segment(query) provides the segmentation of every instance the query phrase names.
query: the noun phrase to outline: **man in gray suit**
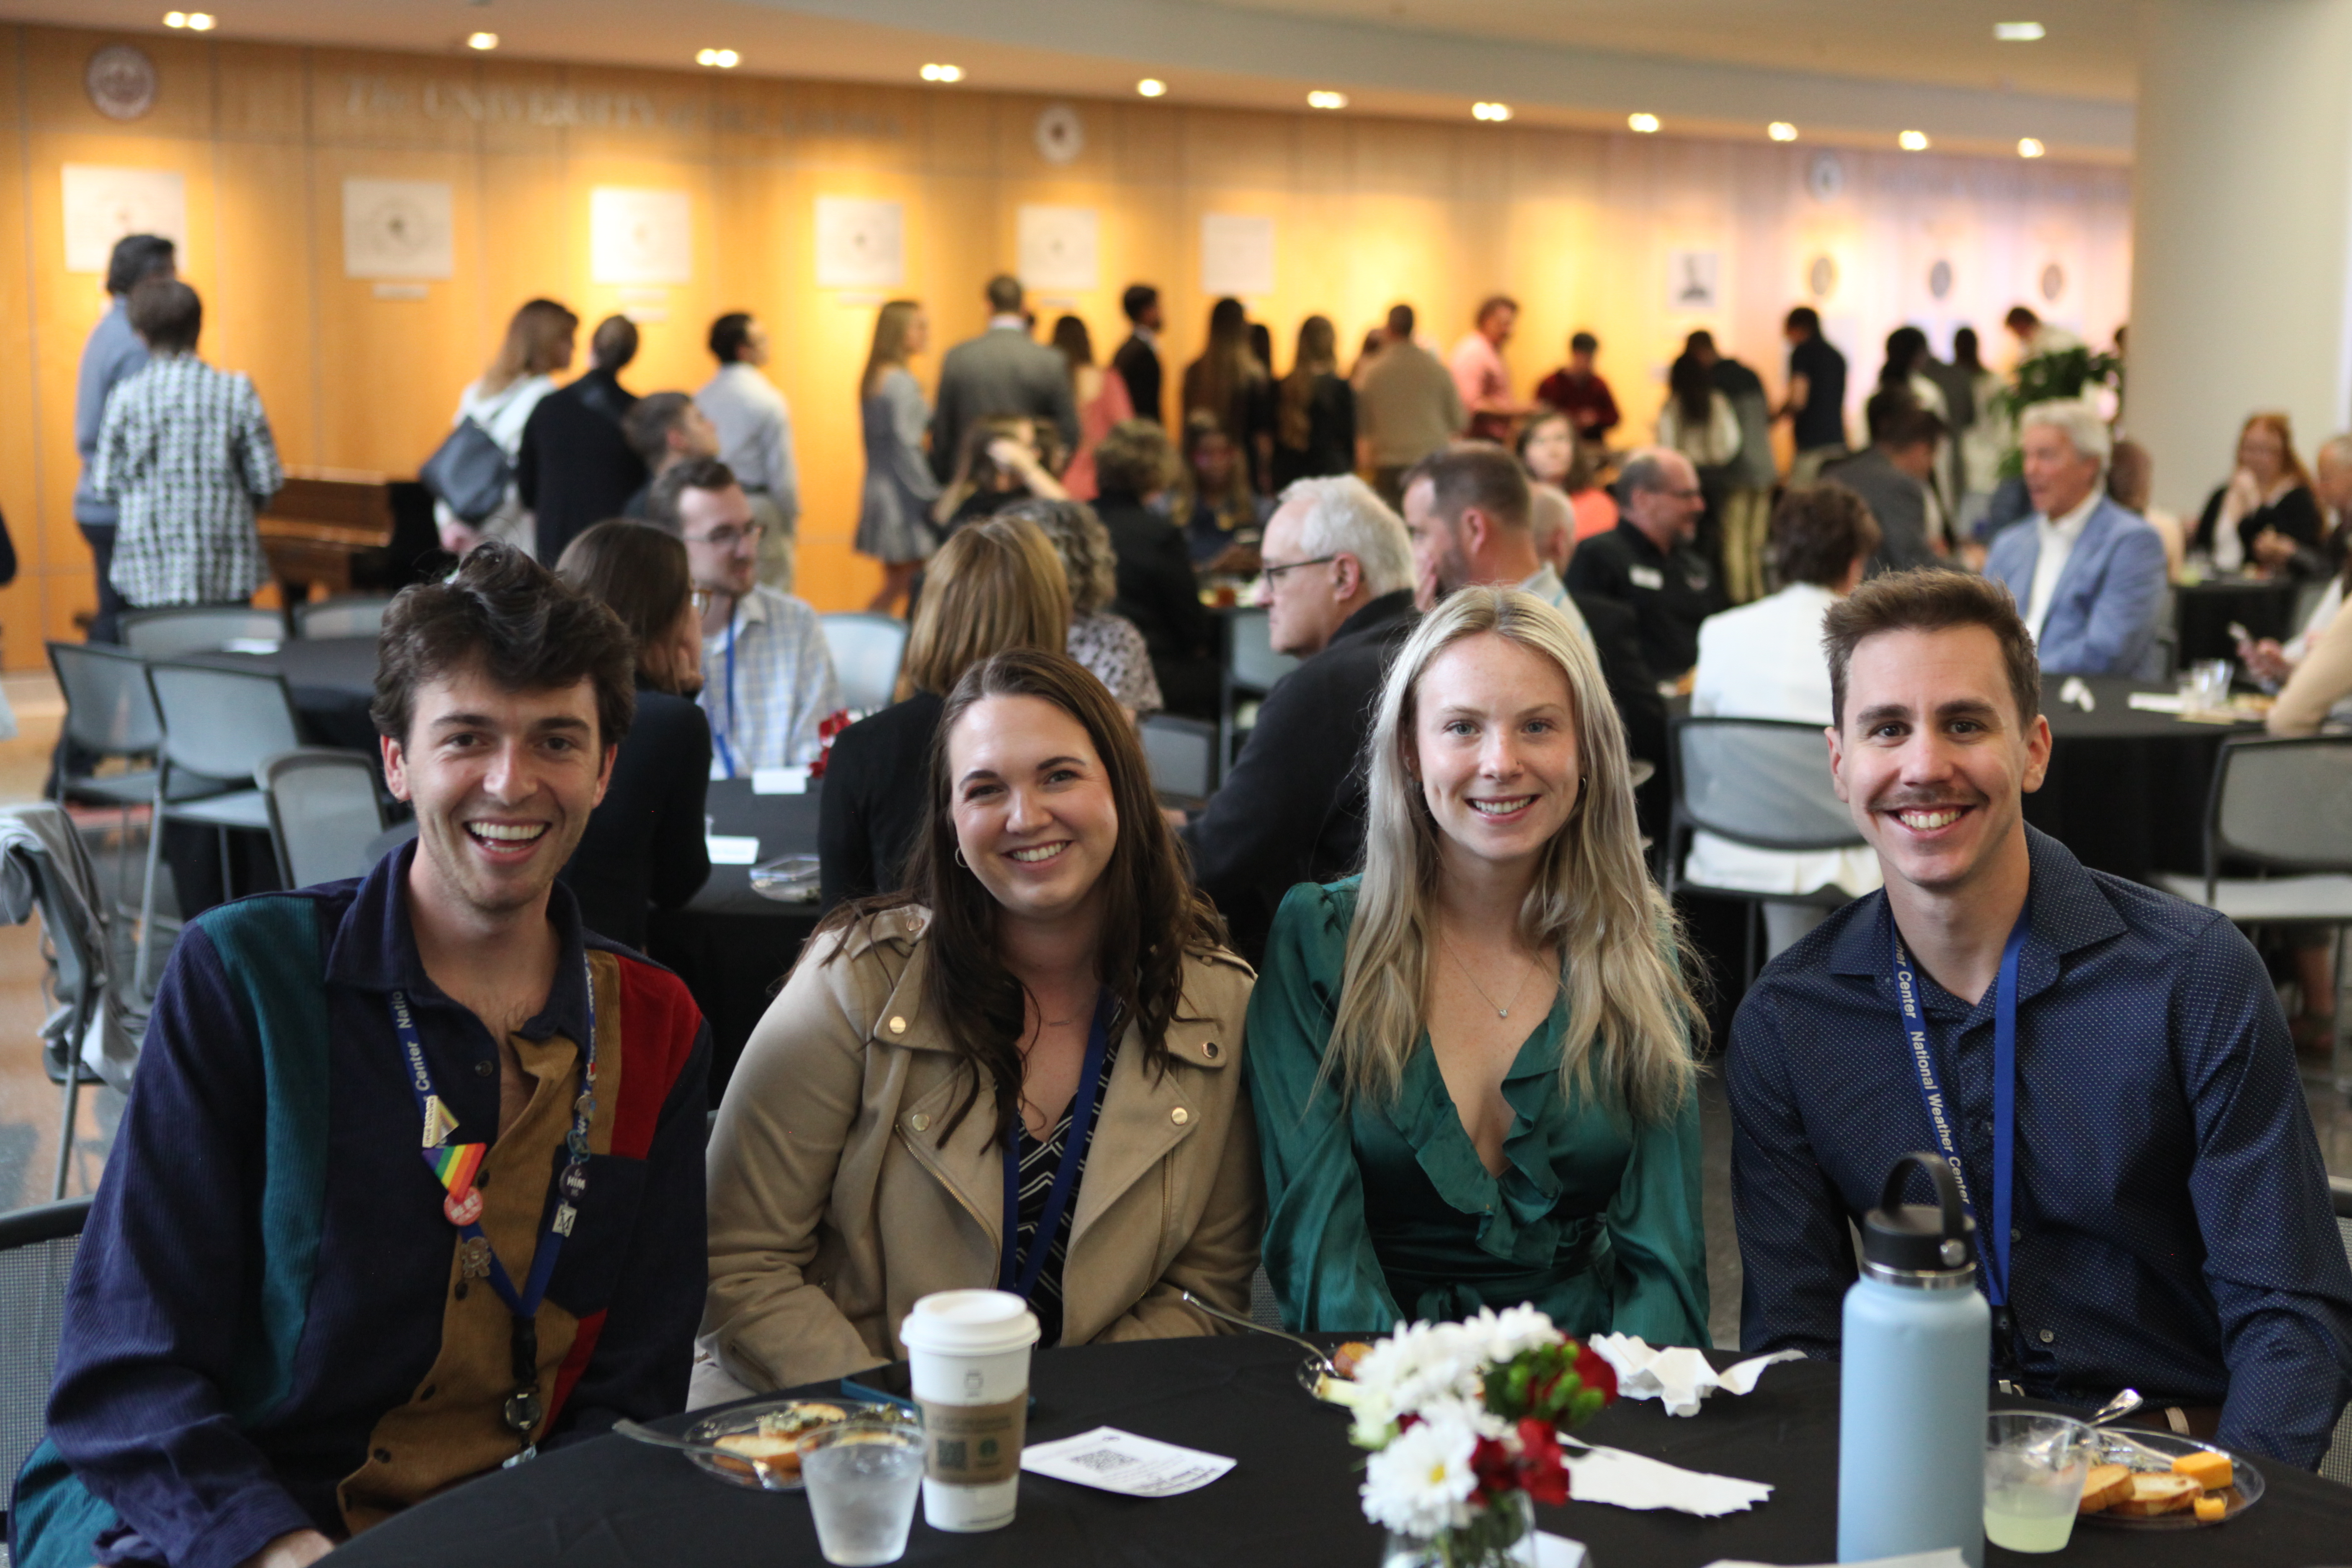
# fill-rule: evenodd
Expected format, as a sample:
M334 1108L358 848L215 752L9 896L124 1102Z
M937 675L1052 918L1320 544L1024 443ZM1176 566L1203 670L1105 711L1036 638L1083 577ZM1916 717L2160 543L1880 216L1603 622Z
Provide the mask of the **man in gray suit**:
M1881 529L1882 541L1868 567L1869 575L1949 563L1932 547L1938 531L1930 524L1931 479L1937 443L1946 432L1941 418L1918 405L1905 390L1874 393L1865 406L1873 444L1865 452L1825 465L1820 478L1841 484L1860 495Z
M991 279L985 290L992 314L986 331L950 350L942 363L931 430L931 466L942 483L951 480L963 435L978 419L1003 416L1050 418L1060 427L1064 458L1075 452L1080 437L1068 363L1059 352L1034 342L1023 312L1023 289L1015 277L1002 274Z

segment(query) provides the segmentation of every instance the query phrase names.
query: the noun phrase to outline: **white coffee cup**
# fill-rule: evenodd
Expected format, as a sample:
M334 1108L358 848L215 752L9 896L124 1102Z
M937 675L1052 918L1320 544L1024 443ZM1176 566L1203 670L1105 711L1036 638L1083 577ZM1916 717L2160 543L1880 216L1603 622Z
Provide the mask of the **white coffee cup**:
M923 1492L926 1521L934 1529L969 1533L1003 1528L1014 1519L1028 1394L1030 1353L1041 1327L1021 1296L989 1289L938 1292L918 1299L899 1331L908 1354L914 1396L925 1417L927 1458Z

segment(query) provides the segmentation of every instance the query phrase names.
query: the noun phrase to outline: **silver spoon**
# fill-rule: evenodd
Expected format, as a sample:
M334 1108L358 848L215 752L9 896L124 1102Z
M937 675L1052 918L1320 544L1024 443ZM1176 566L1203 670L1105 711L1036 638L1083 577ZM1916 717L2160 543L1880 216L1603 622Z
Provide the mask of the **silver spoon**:
M1181 1291L1181 1299L1213 1317L1245 1329L1286 1340L1306 1349L1326 1374L1338 1380L1341 1375L1327 1352L1302 1337L1258 1323L1248 1318L1235 1315L1205 1302L1190 1290Z
M790 1490L790 1483L762 1460L709 1443L667 1435L626 1418L616 1421L612 1428L614 1432L640 1443L691 1453L704 1454L751 1468L765 1490Z

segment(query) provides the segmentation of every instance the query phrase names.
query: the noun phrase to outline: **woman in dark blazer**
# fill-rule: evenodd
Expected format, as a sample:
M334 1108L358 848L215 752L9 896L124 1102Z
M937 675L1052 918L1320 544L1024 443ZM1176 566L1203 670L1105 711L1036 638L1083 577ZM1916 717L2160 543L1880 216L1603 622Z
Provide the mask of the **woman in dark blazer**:
M588 930L644 950L650 908L677 909L691 900L709 878L705 807L712 747L708 721L692 696L700 689L700 626L683 542L661 529L634 521L612 521L593 525L572 541L557 563L558 575L612 608L637 642L636 718L618 750L606 792L559 879L572 890Z
M924 820L933 740L945 699L967 668L993 654L1019 647L1060 654L1067 639L1071 599L1060 556L1034 521L992 516L966 523L928 562L899 681L900 701L847 727L835 738L824 760L819 809L820 892L825 911L843 900L899 891L908 853Z
M1129 420L1113 427L1095 451L1097 488L1095 510L1110 536L1116 562L1116 596L1109 609L1132 622L1141 633L1169 712L1213 720L1218 710L1220 669L1213 617L1202 604L1185 533L1177 524L1147 506L1146 498L1167 488L1173 479L1176 457L1165 431L1147 420Z
M2212 492L2188 547L2206 552L2221 570L2252 567L2301 579L2331 575L2343 557L2342 541L2328 538L2308 472L2294 451L2289 420L2283 413L2256 413L2242 427L2235 470L2230 481Z

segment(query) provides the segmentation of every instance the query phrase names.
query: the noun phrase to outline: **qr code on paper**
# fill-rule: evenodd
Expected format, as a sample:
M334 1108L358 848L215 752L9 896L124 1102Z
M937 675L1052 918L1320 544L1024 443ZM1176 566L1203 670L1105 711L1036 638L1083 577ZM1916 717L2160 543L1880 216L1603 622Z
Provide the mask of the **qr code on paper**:
M1069 1455L1069 1462L1098 1473L1108 1473L1119 1468L1131 1467L1141 1462L1131 1456L1113 1450L1097 1450Z

